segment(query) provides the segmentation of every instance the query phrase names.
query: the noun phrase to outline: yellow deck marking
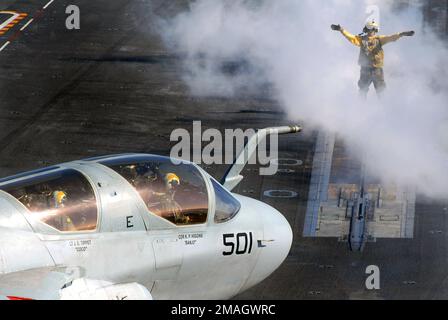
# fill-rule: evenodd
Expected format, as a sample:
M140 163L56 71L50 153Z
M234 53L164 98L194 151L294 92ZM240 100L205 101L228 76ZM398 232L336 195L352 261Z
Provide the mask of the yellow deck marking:
M2 35L9 31L12 28L18 23L26 17L28 15L25 13L21 13L13 11L0 11L0 15L9 15L10 17L3 21L0 21L0 35Z

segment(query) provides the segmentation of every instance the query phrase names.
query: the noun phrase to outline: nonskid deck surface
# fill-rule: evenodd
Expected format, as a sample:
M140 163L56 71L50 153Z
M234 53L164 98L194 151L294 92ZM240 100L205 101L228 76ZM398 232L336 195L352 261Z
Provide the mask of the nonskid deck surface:
M71 2L63 0L55 0L42 10L50 1L0 1L0 10L28 13L27 17L0 37L0 47L10 42L0 53L0 86L0 175L4 176L61 162L107 154L139 152L169 155L171 130L183 127L191 131L193 120L201 120L203 128L260 128L291 123L274 100L264 96L250 95L238 98L192 97L182 78L182 63L180 55L166 50L151 23L152 14L145 2L117 0L77 1L82 13L81 30L65 29L65 9ZM283 212L293 227L294 241L290 254L284 264L264 282L236 297L247 299L395 299L448 298L447 265L448 246L446 241L448 203L437 202L417 197L412 227L404 230L405 237L391 239L378 237L367 243L362 253L349 252L346 242L333 235L326 237L305 236L307 210L310 198L315 157L319 132L304 132L303 134L281 137L279 158L283 159L280 172L273 176L259 176L257 166L248 166L244 172L245 178L235 191L267 202ZM337 189L337 184L353 184L343 179L347 172L356 173L358 169L356 162L340 162L346 158L341 144L336 140L330 163L329 185ZM151 9L159 15L171 15L187 7L186 1L151 1ZM378 265L381 271L381 289L376 291L365 290L366 267L370 265ZM221 177L227 167L211 165L205 168L216 177ZM21 32L16 32L39 12L38 17ZM338 214L330 202L326 212ZM401 224L390 229L397 231Z

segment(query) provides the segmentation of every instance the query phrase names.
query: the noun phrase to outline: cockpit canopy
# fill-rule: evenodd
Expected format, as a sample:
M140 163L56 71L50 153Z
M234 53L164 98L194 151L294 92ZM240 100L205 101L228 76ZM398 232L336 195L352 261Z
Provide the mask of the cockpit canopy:
M47 228L60 232L85 232L98 230L100 212L108 214L107 206L110 193L105 194L102 190L102 179L112 179L111 186L116 183L133 194L130 201L141 201L140 210L147 209L146 214L158 216L178 226L203 224L207 222L210 206L209 192L215 195L214 223L222 223L230 220L240 211L240 203L235 197L213 178L204 173L194 164L187 162L175 163L171 158L144 154L130 154L86 159L79 162L68 163L24 173L0 180L0 189L17 199L27 210L27 217L35 221L43 228L41 232L51 231ZM124 182L106 168L110 169L125 179L130 185L122 186ZM131 186L138 192L133 192Z
M61 232L88 231L95 230L97 226L98 214L97 204L94 192L91 185L85 177L78 171L71 169L61 169L61 170L24 179L1 186L0 189L10 194L18 200L29 210L31 218L39 221Z
M241 205L239 201L228 191L220 184L216 180L212 178L211 180L215 195L215 210L214 223L221 223L226 222L230 220L240 211Z
M144 202L150 212L167 220L177 225L186 225L201 224L207 222L208 206L208 196L207 187L203 177L199 170L193 165L189 163L174 164L170 158L155 156L141 155L122 158L110 159L99 161L99 163L112 169L123 177L137 190Z

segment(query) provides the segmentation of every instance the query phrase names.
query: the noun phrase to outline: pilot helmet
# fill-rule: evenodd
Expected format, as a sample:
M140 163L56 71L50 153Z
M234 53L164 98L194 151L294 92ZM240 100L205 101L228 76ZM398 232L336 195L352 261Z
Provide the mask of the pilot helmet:
M65 202L67 199L67 194L63 191L58 190L53 192L53 197L54 203L56 208L63 206Z
M168 189L172 189L180 185L180 180L178 176L174 173L167 173L165 177Z

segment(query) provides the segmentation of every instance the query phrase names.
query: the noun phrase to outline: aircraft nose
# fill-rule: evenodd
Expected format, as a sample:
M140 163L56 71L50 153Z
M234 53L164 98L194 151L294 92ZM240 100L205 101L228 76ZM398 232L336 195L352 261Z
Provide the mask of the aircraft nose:
M269 211L265 211L263 215L264 239L260 239L257 243L262 251L260 258L264 260L269 260L272 268L271 272L278 268L287 256L290 250L292 243L292 230L290 224L280 212L269 206ZM264 265L269 261L263 261Z
M289 223L283 215L275 209L263 203L261 210L257 210L263 221L263 237L256 239L256 243L259 253L256 265L251 275L250 280L246 284L244 290L262 281L277 269L283 262L289 253L293 240L292 230Z

